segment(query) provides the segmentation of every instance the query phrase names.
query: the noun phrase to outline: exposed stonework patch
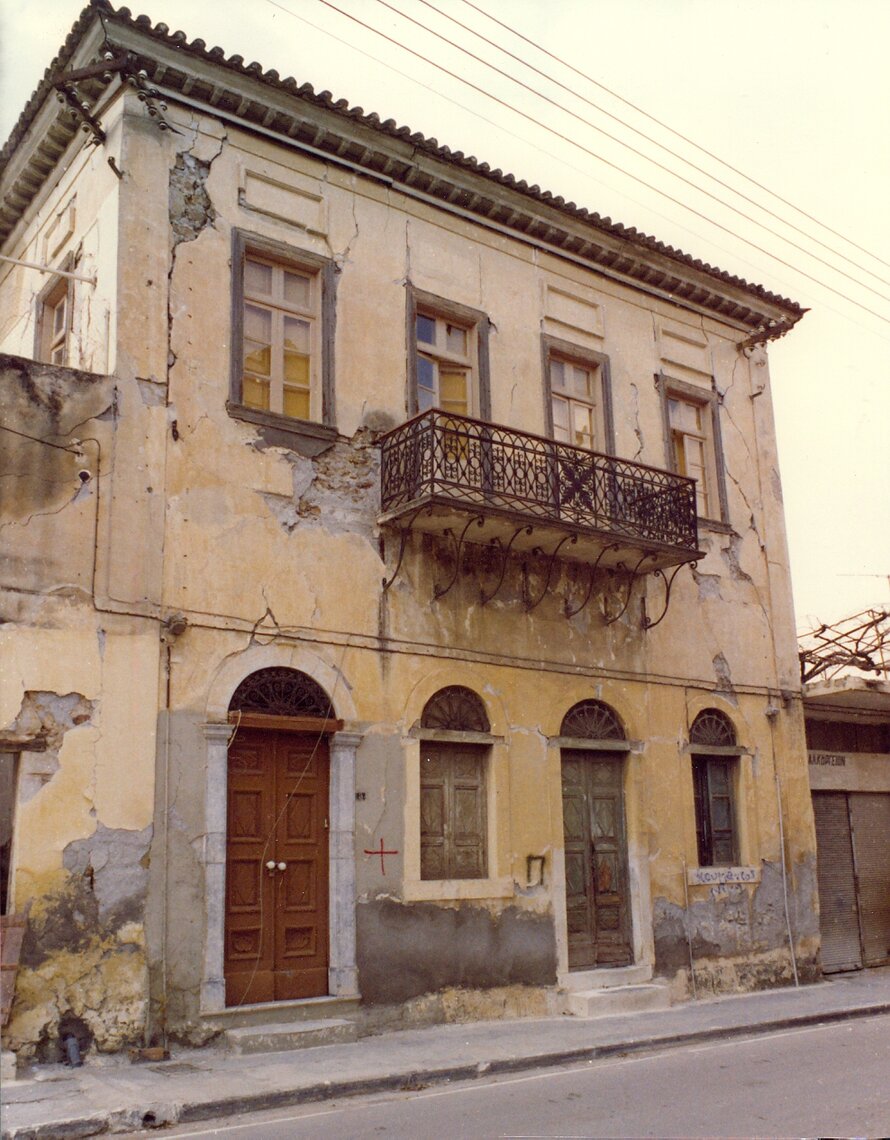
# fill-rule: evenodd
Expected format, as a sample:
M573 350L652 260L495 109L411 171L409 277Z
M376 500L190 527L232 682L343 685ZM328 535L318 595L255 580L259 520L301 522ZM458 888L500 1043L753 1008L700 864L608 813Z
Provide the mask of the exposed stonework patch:
M718 653L712 659L712 664L718 684L717 691L726 695L730 695L734 694L734 688L729 664L722 653Z
M40 745L39 750L23 749L18 788L18 798L21 803L28 802L59 769L59 753L65 733L74 728L91 722L96 703L77 693L59 694L50 691L25 691L19 712L9 728L10 735L31 738Z
M217 214L206 188L206 182L212 162L200 160L190 153L179 153L170 174L169 189L169 210L174 247L182 242L195 240L205 227L214 224Z
M721 555L726 563L733 580L740 581L752 582L751 576L741 568L739 554L740 556L741 540L738 535L733 534L729 538L728 546L721 548Z
M114 1050L142 1037L147 1005L145 945L143 919L148 883L148 855L153 827L138 831L108 828L100 824L92 836L69 843L62 856L66 873L60 884L35 898L31 904L28 929L23 942L10 1037L23 1055L52 1060L64 1022L80 1021L86 1027L85 1036L103 1051Z
M75 949L58 949L37 967L24 963L20 965L16 981L16 998L4 1038L22 1059L57 1060L62 1026L75 1020L83 1024L98 1050L106 1052L115 1051L142 1039L147 1004L145 989L146 959L142 924L129 923L110 936L94 936Z
M332 534L353 533L372 538L375 531L377 488L379 484L379 449L374 445L372 433L360 428L349 442L337 442L322 454L310 459L291 452L286 456L293 469L293 497L261 492L261 497L283 528L290 534L299 525L322 526Z

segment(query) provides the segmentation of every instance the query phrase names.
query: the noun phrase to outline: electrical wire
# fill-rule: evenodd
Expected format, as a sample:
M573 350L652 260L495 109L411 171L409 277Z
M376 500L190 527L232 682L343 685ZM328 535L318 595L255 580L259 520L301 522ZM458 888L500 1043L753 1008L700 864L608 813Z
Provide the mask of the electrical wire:
M629 143L599 126L590 120L572 110L568 107L539 91L480 56L417 20L408 14L395 7L386 0L375 0L378 4L394 12L420 29L429 33L455 49L461 52L490 70L514 83L534 96L602 135L606 138L629 151L636 156L653 165L659 170L678 180L694 190L733 212L746 221L759 227L766 232L782 241L841 276L874 294L881 299L890 303L890 295L881 292L873 287L866 285L857 278L816 254L806 249L791 239L723 199L658 160L647 155ZM713 179L734 193L762 209L757 203L736 191L732 187L718 179ZM427 0L416 0L442 15L446 15ZM712 177L708 172L690 162L693 169L708 177ZM680 155L666 147L661 147L683 162L687 162ZM511 53L505 53L522 64L526 62ZM870 274L885 284L890 285L890 281L886 281L876 274ZM869 273L869 271L856 263L850 262L859 270ZM477 33L471 33L478 36L485 42L497 47L488 40ZM566 90L571 90L555 80L550 80ZM642 136L658 146L662 145L644 135ZM800 232L799 228L790 223L783 223ZM636 130L621 120L617 120L630 129ZM544 72L537 72L546 78L550 79ZM771 211L766 210L771 216L776 217ZM535 67L531 70L539 71ZM845 255L839 254L837 256L843 257ZM466 26L459 23L462 28ZM449 19L453 18L445 16ZM502 51L506 50L498 48Z
M563 134L440 64L418 52L327 0L316 1L357 24L361 27L421 61L424 65L433 67L503 107L520 116L551 135L582 151L603 164L615 170L715 228L722 231L807 280L849 303L886 324L890 325L890 318L872 309L841 291L808 273L733 230L635 175L631 175L621 167L567 135ZM277 7L293 16L300 17L279 3L274 3Z
M602 83L591 77L521 33L516 28L501 21L469 0L460 0L464 4L567 69L580 78L603 91L677 138L686 143L759 189L763 191L820 227L876 261L890 268L890 264L869 249L860 245L852 239L831 227L722 158ZM630 126L630 130L638 130Z

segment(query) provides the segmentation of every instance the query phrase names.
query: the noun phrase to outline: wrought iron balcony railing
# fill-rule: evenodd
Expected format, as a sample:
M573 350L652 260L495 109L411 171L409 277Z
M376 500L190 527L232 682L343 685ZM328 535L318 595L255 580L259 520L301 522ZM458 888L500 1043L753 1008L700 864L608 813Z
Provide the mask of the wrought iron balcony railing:
M623 547L664 552L663 565L690 562L698 555L695 481L667 471L579 448L546 438L460 416L433 410L408 421L385 436L382 443L382 521L394 521L425 505L461 509L478 516L503 515L523 523L538 523L558 530L619 541Z

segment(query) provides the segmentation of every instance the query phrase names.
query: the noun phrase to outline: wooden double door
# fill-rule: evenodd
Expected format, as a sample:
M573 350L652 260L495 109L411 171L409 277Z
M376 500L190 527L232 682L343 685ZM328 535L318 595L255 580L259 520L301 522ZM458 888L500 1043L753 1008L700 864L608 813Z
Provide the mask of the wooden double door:
M239 729L229 750L228 775L225 953L226 1004L231 1005L321 996L328 993L329 937L328 871L329 755L327 740L317 735L258 729Z
M632 962L625 817L623 790L624 759L622 753L562 749L562 790L565 854L569 969L582 969L608 965L626 965Z

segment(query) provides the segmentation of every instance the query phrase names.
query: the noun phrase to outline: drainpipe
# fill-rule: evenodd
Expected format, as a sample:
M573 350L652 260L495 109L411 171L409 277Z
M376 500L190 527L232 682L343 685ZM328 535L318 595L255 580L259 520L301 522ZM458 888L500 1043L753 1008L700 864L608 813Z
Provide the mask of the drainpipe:
M781 789L781 785L776 760L776 753L774 736L775 722L779 710L770 705L766 713L770 728L771 750L775 782L780 844L784 907L789 949L795 987L799 988L800 984L796 961L796 957L790 919L788 892L788 882Z

